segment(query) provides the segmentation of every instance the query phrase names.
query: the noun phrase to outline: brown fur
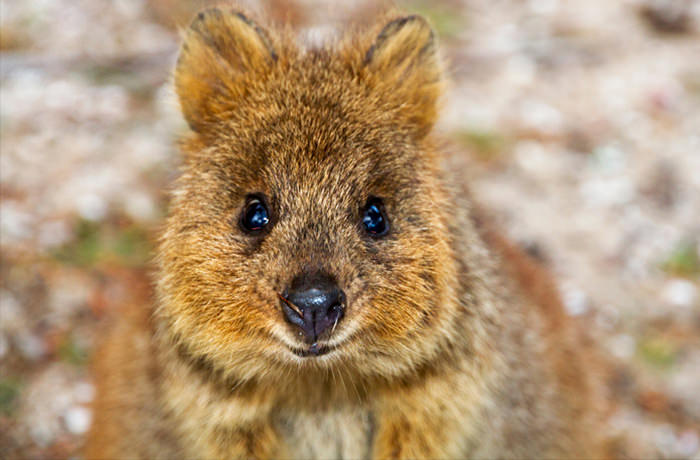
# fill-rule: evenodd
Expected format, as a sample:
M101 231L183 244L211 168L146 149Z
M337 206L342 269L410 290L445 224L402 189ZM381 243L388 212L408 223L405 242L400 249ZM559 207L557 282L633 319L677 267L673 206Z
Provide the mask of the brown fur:
M158 305L151 322L148 310L133 309L108 340L98 360L96 418L87 451L88 458L118 457L167 458L341 458L586 457L599 454L591 428L594 399L587 359L545 273L483 223L460 182L459 168L437 152L429 133L437 115L442 78L434 34L423 18L413 16L386 21L370 32L353 34L322 49L301 49L288 32L268 32L244 15L223 8L201 12L186 33L175 75L175 86L192 133L183 143L186 160L159 250ZM299 357L305 346L294 328L283 320L278 295L298 273L315 270L330 272L347 295L347 314L323 345L332 349L323 356ZM246 235L237 225L248 193L267 195L272 216L269 230L258 236ZM379 240L365 236L360 225L360 210L370 195L383 198L391 224L390 234Z

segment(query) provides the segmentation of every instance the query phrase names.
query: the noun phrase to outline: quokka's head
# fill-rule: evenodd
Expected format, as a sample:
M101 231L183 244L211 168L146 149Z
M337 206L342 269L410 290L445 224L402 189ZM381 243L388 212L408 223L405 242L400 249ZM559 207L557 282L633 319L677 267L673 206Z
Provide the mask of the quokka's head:
M198 15L187 30L175 72L175 88L192 133L184 141L185 167L174 193L171 213L160 249L160 314L169 333L191 354L241 378L287 375L307 369L341 368L364 374L401 374L429 359L450 323L455 264L447 228L452 210L438 177L438 159L429 147L428 135L435 118L442 77L433 32L424 19L415 15L385 21L372 32L354 34L320 49L302 49L285 33L265 30L243 13L213 8Z

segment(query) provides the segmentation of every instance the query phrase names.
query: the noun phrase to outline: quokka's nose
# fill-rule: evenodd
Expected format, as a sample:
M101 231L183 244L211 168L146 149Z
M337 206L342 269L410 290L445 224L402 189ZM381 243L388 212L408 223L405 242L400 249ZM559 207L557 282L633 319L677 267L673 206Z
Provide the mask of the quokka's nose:
M289 288L282 297L282 306L285 317L289 322L299 327L303 333L308 343L315 343L320 335L329 329L333 329L342 318L344 314L345 302L345 294L329 276L322 274L316 274L311 276L305 275L299 276L293 280Z

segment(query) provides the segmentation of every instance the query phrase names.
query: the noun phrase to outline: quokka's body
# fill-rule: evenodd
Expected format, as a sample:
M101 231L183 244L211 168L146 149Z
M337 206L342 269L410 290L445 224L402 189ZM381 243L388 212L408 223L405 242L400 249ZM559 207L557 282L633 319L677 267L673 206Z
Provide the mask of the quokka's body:
M599 454L594 424L594 365L584 356L579 337L562 310L549 280L535 264L487 227L465 190L458 160L437 153L430 135L442 81L434 35L423 18L412 16L385 21L373 32L353 34L323 48L300 49L287 33L269 32L239 12L215 8L199 14L187 31L175 74L175 86L192 133L184 140L185 166L172 198L171 213L159 248L158 303L156 308L128 307L95 359L98 388L94 425L87 447L87 458L492 458L592 457Z

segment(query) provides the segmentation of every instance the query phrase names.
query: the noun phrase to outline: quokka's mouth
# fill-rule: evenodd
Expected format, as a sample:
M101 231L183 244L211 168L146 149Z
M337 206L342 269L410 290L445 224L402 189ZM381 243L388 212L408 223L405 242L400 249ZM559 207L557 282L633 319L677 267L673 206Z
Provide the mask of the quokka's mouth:
M321 356L326 354L336 349L338 346L320 345L319 346L316 342L307 348L289 348L291 352L300 357L312 357Z

